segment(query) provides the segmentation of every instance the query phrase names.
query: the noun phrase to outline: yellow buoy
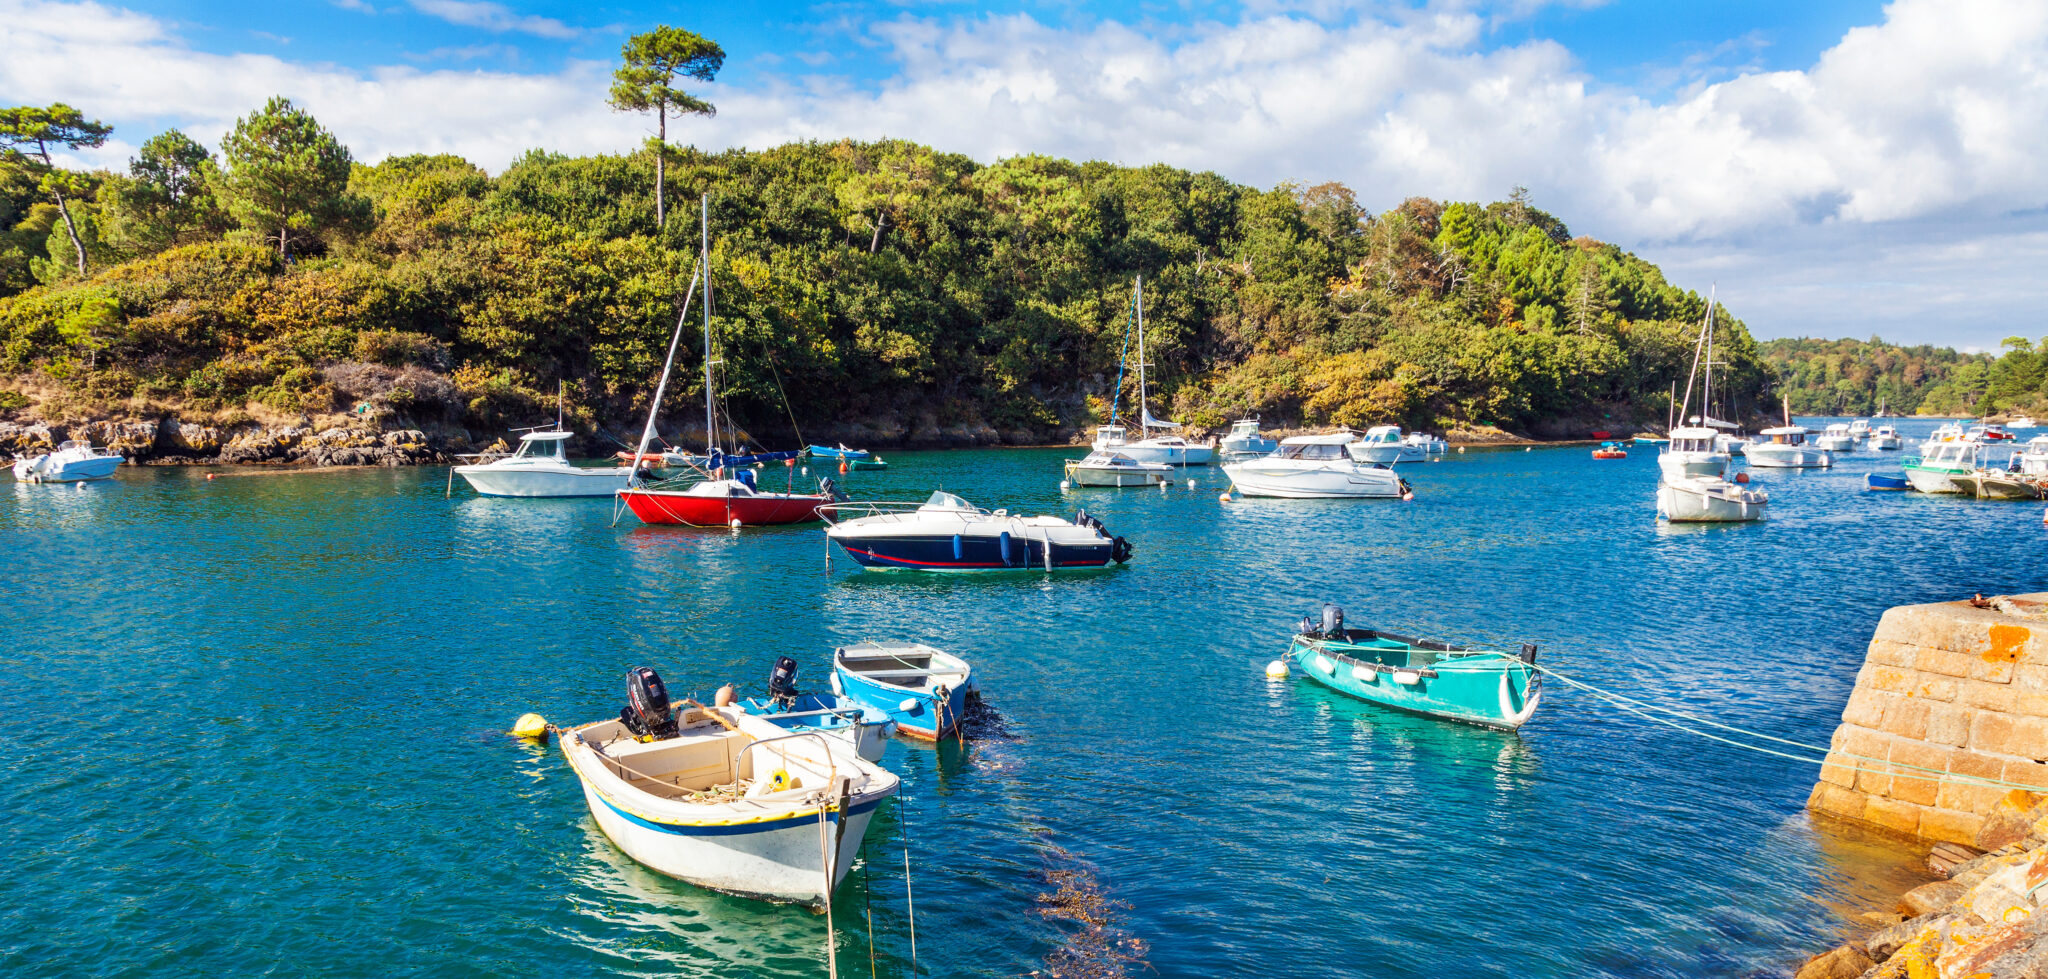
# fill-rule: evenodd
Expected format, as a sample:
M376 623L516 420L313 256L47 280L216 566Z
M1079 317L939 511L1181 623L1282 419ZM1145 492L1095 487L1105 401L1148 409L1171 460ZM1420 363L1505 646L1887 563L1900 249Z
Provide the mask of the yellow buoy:
M509 733L513 736L533 740L546 740L550 728L544 717L535 713L524 713L516 720Z
M1267 678L1278 679L1286 678L1289 674L1288 664L1283 660L1276 660L1268 664L1265 671Z

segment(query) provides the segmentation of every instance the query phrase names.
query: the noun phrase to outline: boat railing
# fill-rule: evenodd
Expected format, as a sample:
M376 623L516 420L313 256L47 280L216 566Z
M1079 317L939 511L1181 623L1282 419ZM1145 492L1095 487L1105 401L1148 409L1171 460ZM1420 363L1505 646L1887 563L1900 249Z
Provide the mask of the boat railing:
M816 509L819 514L828 524L835 525L846 520L876 516L910 514L925 509L929 504L924 501L848 501L823 504ZM978 507L946 508L934 512L958 513L975 516L992 516L991 512Z
M748 752L762 745L800 738L816 738L824 749L824 759L828 767L827 777L828 785L837 779L836 766L832 756L831 744L822 733L811 731L802 731L789 734L754 740L747 744L734 756L733 769L736 777L741 763ZM785 752L784 763L787 764L787 756Z

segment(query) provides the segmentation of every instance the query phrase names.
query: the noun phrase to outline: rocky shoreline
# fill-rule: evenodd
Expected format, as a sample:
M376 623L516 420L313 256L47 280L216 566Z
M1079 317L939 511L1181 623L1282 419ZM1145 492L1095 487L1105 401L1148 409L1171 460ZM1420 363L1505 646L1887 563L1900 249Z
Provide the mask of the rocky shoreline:
M106 421L72 424L0 422L0 451L19 457L44 453L69 440L84 440L126 456L132 463L152 465L195 465L228 464L315 466L396 466L447 463L457 454L476 450L466 435L432 434L416 429L385 430L365 428L333 427L317 430L309 426L213 426L182 422L169 417L159 421Z

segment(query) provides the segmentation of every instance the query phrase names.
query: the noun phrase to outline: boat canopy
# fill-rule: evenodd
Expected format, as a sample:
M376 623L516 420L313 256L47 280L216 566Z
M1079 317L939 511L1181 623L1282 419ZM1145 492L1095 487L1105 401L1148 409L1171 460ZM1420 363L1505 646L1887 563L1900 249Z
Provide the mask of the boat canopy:
M1399 426L1388 425L1370 427L1360 441L1367 442L1384 442L1389 443L1401 441L1401 430Z
M937 491L932 494L920 509L931 510L964 510L970 511L977 509L960 497L943 491Z
M1298 445L1334 445L1341 446L1351 443L1352 437L1347 433L1332 433L1329 434L1292 436L1282 440L1281 444L1285 446Z

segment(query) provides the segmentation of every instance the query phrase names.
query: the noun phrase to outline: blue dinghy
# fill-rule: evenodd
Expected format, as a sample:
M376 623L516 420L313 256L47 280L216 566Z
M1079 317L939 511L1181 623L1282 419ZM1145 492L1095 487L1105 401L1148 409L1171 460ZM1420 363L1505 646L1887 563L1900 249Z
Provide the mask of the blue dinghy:
M793 731L814 731L851 741L861 759L879 762L885 740L897 727L887 714L836 694L802 694L795 689L797 665L794 659L783 656L778 658L769 678L769 697L740 700L736 706L745 713L759 717L779 727Z
M850 449L842 444L835 448L816 445L809 446L808 451L811 457L818 458L857 460L868 459L871 454L868 450Z
M1904 491L1912 488L1910 482L1904 478L1872 473L1867 476L1867 485L1870 490Z
M862 642L835 650L833 683L836 693L881 712L896 724L901 733L921 739L938 740L957 735L972 681L970 667L961 659L923 644L895 642Z

